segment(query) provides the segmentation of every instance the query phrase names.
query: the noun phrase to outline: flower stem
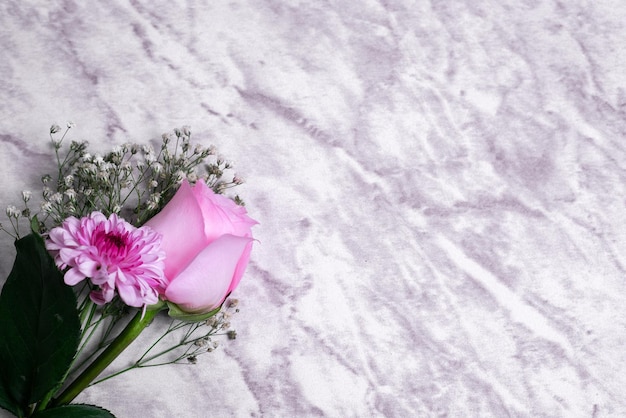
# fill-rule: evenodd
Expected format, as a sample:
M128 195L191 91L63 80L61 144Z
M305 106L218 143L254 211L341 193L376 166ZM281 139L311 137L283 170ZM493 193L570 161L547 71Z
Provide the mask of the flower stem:
M81 392L108 366L136 339L143 330L153 319L159 311L159 309L146 310L142 318L142 310L138 311L135 316L115 339L111 343L53 402L54 406L64 405L69 403Z

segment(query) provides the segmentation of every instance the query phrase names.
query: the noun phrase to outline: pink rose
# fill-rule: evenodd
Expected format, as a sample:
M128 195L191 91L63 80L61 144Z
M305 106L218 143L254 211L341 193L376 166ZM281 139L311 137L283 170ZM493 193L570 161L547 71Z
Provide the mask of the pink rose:
M220 306L228 294L236 288L248 263L253 241L251 229L257 222L249 217L244 207L239 206L227 197L216 194L200 179L193 187L185 180L169 203L145 224L162 235L161 248L166 254L164 271L167 283L164 295L166 300L177 305L179 309L188 314L200 314L207 313Z

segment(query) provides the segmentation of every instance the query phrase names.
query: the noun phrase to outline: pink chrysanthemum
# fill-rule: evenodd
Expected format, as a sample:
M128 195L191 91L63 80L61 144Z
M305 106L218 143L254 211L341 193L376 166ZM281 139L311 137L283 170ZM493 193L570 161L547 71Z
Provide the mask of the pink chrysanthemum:
M160 249L161 235L147 227L137 228L112 213L108 219L100 212L93 212L87 217L79 219L72 217L66 219L60 227L52 229L46 242L46 247L52 254L58 267L63 270L69 267L64 276L65 283L73 286L86 278L99 287L91 292L90 297L96 304L103 304L112 300L116 290L127 306L140 307L157 303L159 295L166 288L166 281L163 273L165 253Z

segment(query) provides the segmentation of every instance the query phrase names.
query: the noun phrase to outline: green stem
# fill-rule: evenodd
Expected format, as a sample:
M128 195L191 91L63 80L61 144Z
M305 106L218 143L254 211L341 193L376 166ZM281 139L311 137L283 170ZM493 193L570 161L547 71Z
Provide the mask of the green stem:
M137 312L135 316L116 338L111 343L53 402L54 406L64 405L69 403L79 394L136 339L143 330L153 319L160 310L156 309L154 310L147 310L142 319L142 311Z

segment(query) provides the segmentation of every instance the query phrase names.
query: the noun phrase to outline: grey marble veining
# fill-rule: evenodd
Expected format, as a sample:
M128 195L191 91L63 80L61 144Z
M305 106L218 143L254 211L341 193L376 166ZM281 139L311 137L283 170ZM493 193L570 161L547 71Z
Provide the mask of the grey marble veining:
M101 151L127 141L149 143L171 128L191 124L196 141L217 146L247 181L240 191L252 216L259 221L251 264L237 292L242 310L233 321L239 337L194 365L141 370L90 388L77 400L106 406L119 417L295 417L625 417L626 305L625 131L626 5L620 1L335 1L123 1L86 3L69 0L47 3L6 1L0 4L0 163L4 169L0 199L5 205L18 203L21 189L37 189L39 176L52 166L46 132L52 122L74 121L73 139L86 139ZM5 278L12 262L11 240L3 237L0 271Z

